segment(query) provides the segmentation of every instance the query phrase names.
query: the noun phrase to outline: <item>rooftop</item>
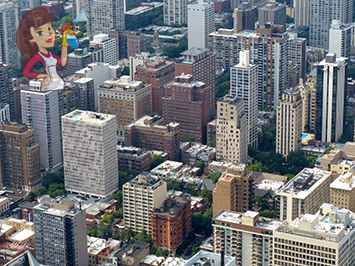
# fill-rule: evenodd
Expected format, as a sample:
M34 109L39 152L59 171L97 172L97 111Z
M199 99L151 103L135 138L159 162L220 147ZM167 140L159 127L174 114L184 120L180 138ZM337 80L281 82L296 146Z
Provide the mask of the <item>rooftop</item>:
M327 171L323 171L316 168L305 168L291 180L282 188L276 193L279 195L285 195L283 196L291 195L296 198L304 199L318 187L322 183L328 178L330 177L331 173Z
M102 124L106 122L111 119L116 119L116 116L112 115L99 113L88 111L75 110L75 111L63 116L62 119L64 118L76 121L84 121L87 123Z
M113 248L115 250L121 245L121 241L115 240L114 239L108 240L103 239L95 237L92 237L88 236L87 239L87 243L88 253L91 254L96 255L101 252L104 248L109 247Z
M236 96L229 95L225 95L225 96L219 99L218 102L225 102L229 104L237 105L239 102L243 101L243 99Z
M150 244L149 243L133 240L135 241L130 242L127 246L115 253L115 257L120 257L124 256L129 257L133 257L133 258L140 254L145 248L149 247Z
M22 230L17 232L10 237L10 240L18 242L22 242L31 237L34 236L34 231L25 229Z
M152 122L153 122L153 117L147 115L140 118L125 126L125 128L127 127L138 126L149 127L153 127L163 129L167 129L168 131L168 127L174 127L179 126L179 123L170 122L167 126L156 125L153 123L146 123L148 120Z
M181 53L181 55L188 56L198 56L205 53L209 51L209 49L205 48L201 48L193 47Z
M153 186L161 181L162 179L158 177L154 176L153 177L150 173L144 172L142 173L141 173L136 177L130 181L129 180L129 184L137 186L141 186L148 187Z
M345 190L349 191L353 190L355 183L355 174L353 173L348 172L344 174L343 174L338 177L330 184L330 188L337 189Z
M163 206L159 207L161 208L156 208L152 213L152 214L168 216L171 217L175 217L179 210L183 208L186 203L191 199L185 195L179 195L181 196L176 196L174 197L168 196L166 200L164 201Z
M159 176L162 175L170 175L168 174L172 171L176 171L180 170L184 163L167 160L168 161L165 161L153 169L151 171L152 174L155 174Z
M197 253L185 263L185 266L208 265L221 266L221 255L215 253L203 251L200 251ZM224 256L224 266L234 266L235 264L235 258L231 256Z

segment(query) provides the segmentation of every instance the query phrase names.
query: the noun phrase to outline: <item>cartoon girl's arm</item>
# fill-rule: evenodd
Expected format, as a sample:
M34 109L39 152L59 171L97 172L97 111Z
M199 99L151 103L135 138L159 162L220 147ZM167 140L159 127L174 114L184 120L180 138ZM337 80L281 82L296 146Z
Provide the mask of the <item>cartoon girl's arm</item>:
M40 61L42 62L43 66L45 66L45 62L44 61L38 53L31 58L25 67L22 73L22 75L30 78L37 79L37 76L40 74L38 73L30 72L31 69Z
M67 63L68 53L68 46L63 46L62 44L61 53L61 58L60 58L57 56L53 54L52 54L57 60L57 64L58 64L64 67Z

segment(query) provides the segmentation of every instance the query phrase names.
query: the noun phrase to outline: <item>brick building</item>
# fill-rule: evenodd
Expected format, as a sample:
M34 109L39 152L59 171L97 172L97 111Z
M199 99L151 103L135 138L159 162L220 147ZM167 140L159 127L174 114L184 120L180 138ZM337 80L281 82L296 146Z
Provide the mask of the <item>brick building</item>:
M123 140L124 126L132 122L145 115L151 115L151 84L145 84L140 81L130 81L130 76L123 76L119 79L114 79L106 81L98 88L99 104L99 112L114 115L117 117L118 127L118 137Z
M235 9L234 10L234 33L238 33L244 30L254 30L255 28L255 18L257 10L257 7L247 2L243 2Z
M121 30L117 31L118 30L113 30L109 33L109 37L112 38L116 39L116 52L117 60L128 58L133 55L144 52L145 50L145 38L143 33L138 32Z
M209 101L210 91L210 87L202 82L193 80L193 75L189 74L176 76L174 81L164 86L164 96L162 99L162 108L163 122L166 124L172 122L180 123L182 135L183 134L194 136L194 141L202 143L206 143L207 124L210 117Z
M159 125L155 125L153 122L153 117L145 116L126 126L125 127L125 146L143 147L147 148L151 150L155 150L162 151L168 154L168 159L173 160L180 160L180 137L181 139L180 124L178 123L170 123L165 126Z
M6 186L7 188L18 189L23 189L27 191L34 191L41 186L42 178L41 178L40 155L40 151L39 144L35 140L35 133L33 129L29 129L27 125L18 124L13 122L4 122L0 124L0 174L1 186Z
M207 142L214 141L216 141L216 119L212 121L207 124Z
M42 7L48 10L48 12L52 14L56 17L59 18L61 14L65 12L64 7L64 2L53 1L49 1L51 2L42 3Z
M152 246L159 247L165 249L169 249L172 253L180 245L187 236L191 229L191 199L186 195L181 195L172 198L168 195L168 199L164 201L163 205L159 208L155 209L152 213L151 217L152 221Z
M118 157L118 163L119 167L122 167L127 168L130 170L135 170L139 172L149 172L150 170L150 153L148 152L143 152L142 149L133 147L125 147L119 146L117 147Z
M161 99L164 94L164 85L174 80L175 74L175 66L174 62L168 61L162 57L156 56L149 59L146 63L142 65L138 65L134 74L134 79L137 80L143 81L147 83L152 85L152 112L157 113L161 112Z
M19 206L21 211L21 216L20 218L29 222L33 222L33 207L34 207L38 204L34 204L30 202L24 202Z
M210 111L212 112L216 110L216 54L209 52L209 49L196 48L194 47L180 54L184 56L184 60L182 62L175 65L175 76L179 76L182 74L189 74L193 75L193 79L204 83L210 87L210 97L209 101L210 107Z

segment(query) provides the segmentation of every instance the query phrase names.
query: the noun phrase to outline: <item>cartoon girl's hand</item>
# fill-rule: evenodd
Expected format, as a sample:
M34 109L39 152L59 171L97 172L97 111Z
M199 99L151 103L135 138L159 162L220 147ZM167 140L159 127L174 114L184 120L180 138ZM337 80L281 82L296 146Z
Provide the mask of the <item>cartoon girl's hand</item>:
M39 78L43 78L44 80L42 83L43 90L45 90L47 86L50 81L51 77L49 75L45 74L39 74L38 76L37 74L37 79Z
M71 30L67 30L63 32L62 43L61 45L64 46L69 46L68 42L67 41L67 33L71 31L74 32Z

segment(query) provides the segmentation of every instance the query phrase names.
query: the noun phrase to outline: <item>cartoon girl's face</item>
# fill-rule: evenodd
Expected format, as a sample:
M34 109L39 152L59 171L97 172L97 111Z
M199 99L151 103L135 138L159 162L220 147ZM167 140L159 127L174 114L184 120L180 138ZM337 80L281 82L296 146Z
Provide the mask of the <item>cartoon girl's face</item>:
M29 41L32 42L36 43L39 47L50 48L54 47L55 44L56 34L55 30L52 28L52 24L53 23L49 22L37 28L31 27L30 30L33 39Z

